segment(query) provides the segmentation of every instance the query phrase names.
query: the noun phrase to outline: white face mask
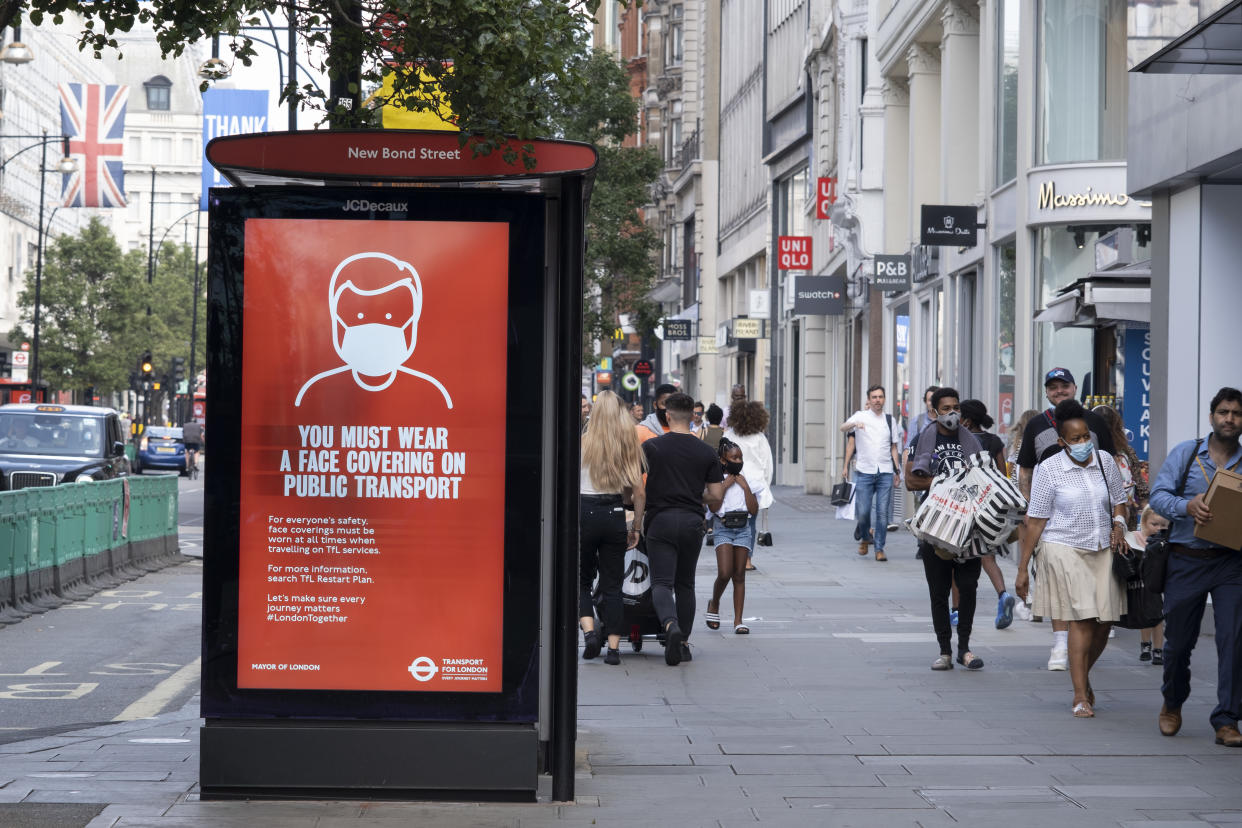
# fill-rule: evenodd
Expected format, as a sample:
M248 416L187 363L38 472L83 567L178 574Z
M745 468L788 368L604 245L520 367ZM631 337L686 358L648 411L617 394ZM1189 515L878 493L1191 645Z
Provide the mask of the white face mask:
M331 309L335 337L338 326L345 328L338 345L334 342L338 354L347 366L359 374L375 377L391 375L414 353L417 339L417 320L420 303L413 285L407 278L374 292L357 290L350 282L340 287L332 298ZM347 288L365 296L374 296L394 290L408 290L414 298L414 312L402 325L375 323L348 325L337 313L337 303ZM408 345L405 332L408 327L410 332Z
M370 323L346 327L338 352L346 364L356 372L369 376L384 376L395 372L413 353L413 342L407 347L404 329L415 322L412 317L403 327L384 324Z

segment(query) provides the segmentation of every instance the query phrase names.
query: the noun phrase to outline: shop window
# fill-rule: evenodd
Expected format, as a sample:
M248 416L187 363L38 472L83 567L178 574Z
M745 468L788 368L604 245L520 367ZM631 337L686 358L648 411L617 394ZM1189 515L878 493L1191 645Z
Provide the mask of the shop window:
M146 96L147 109L154 111L166 111L170 110L172 82L166 76L158 75L143 83Z
M997 338L998 360L998 397L995 419L997 423L997 433L1005 434L1014 421L1015 360L1016 316L1016 246L1010 243L996 249L998 287L997 291L998 301L997 315L998 323Z
M1039 134L1037 163L1043 164L1124 159L1128 86L1126 74L1127 25L1125 0L1046 0L1039 5Z

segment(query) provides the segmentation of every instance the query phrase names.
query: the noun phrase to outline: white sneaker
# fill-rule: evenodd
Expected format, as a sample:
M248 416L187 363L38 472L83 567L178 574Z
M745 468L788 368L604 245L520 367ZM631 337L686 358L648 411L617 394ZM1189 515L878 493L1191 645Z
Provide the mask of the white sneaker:
M1020 599L1015 602L1013 610L1014 617L1023 621L1030 621L1032 617L1032 613L1028 605Z
M1068 668L1068 649L1059 649L1054 647L1051 652L1047 667L1048 671L1066 671Z

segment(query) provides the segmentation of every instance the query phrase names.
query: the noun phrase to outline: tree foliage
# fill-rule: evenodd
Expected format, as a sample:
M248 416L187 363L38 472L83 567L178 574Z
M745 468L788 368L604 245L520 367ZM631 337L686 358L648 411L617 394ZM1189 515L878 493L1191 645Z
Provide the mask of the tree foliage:
M41 284L39 361L41 377L52 389L81 390L92 387L101 394L125 390L143 352L151 350L159 375L164 373L175 356L189 357L192 322L194 257L191 247L166 242L158 256L152 284L147 285L147 251L137 250L123 253L105 222L93 217L77 235L60 235L47 247ZM18 299L22 322L13 337L32 341L35 274L30 272ZM197 353L201 355L205 346L205 300L200 294Z
M264 24L266 13L283 18L292 8L300 42L311 56L338 54L360 66L361 92L379 89L384 74L394 68L419 67L425 71L397 71L391 98L410 109L436 111L449 99L464 141L469 133L481 138L474 151L485 154L504 146L507 134L523 139L543 136L553 121L548 87L571 87L581 82L573 73L583 65L571 58L582 50L599 0L215 0L209 3L180 0L0 0L0 27L28 20L37 25L47 17L61 23L72 12L85 19L79 47L99 55L119 49L116 35L140 24L151 25L164 55L180 55L188 45L224 33L223 47L233 60L249 66L257 51L246 32ZM345 110L309 83L284 87L281 100L292 98L332 116L336 126L368 126L374 121L371 112ZM348 78L347 66L321 66L331 78ZM350 22L341 15L353 8L361 22ZM515 162L518 154L505 149L507 160Z
M650 189L663 167L658 153L652 147L625 147L621 142L636 129L637 103L630 91L628 78L614 56L601 50L577 57L575 70L587 83L559 91L557 98L560 131L564 138L592 143L600 156L587 218L587 244L584 301L584 364L597 363L596 342L610 340L622 313L628 315L640 334L647 336L659 321L659 307L646 298L657 276L655 258L661 239L644 220L640 209L650 202Z

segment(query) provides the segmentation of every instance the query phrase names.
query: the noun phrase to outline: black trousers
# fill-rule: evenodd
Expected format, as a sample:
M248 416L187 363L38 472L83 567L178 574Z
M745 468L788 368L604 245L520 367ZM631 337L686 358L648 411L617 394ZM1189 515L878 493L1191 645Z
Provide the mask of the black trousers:
M958 634L958 654L968 652L975 613L977 584L981 571L981 558L964 561L951 561L940 558L929 543L921 542L919 548L929 590L933 625L942 654L952 654L952 629L949 604L952 587L956 581L959 593L957 636Z
M608 633L625 635L622 629L624 624L621 591L627 542L627 533L624 507L619 496L612 503L605 499L588 498L584 496L580 501L580 617L593 617L592 584L598 571L603 602L601 620Z
M652 602L662 628L671 620L676 620L681 631L688 637L693 626L696 609L695 589L695 571L705 532L703 515L689 512L660 512L648 523L646 529L647 545L652 581Z

